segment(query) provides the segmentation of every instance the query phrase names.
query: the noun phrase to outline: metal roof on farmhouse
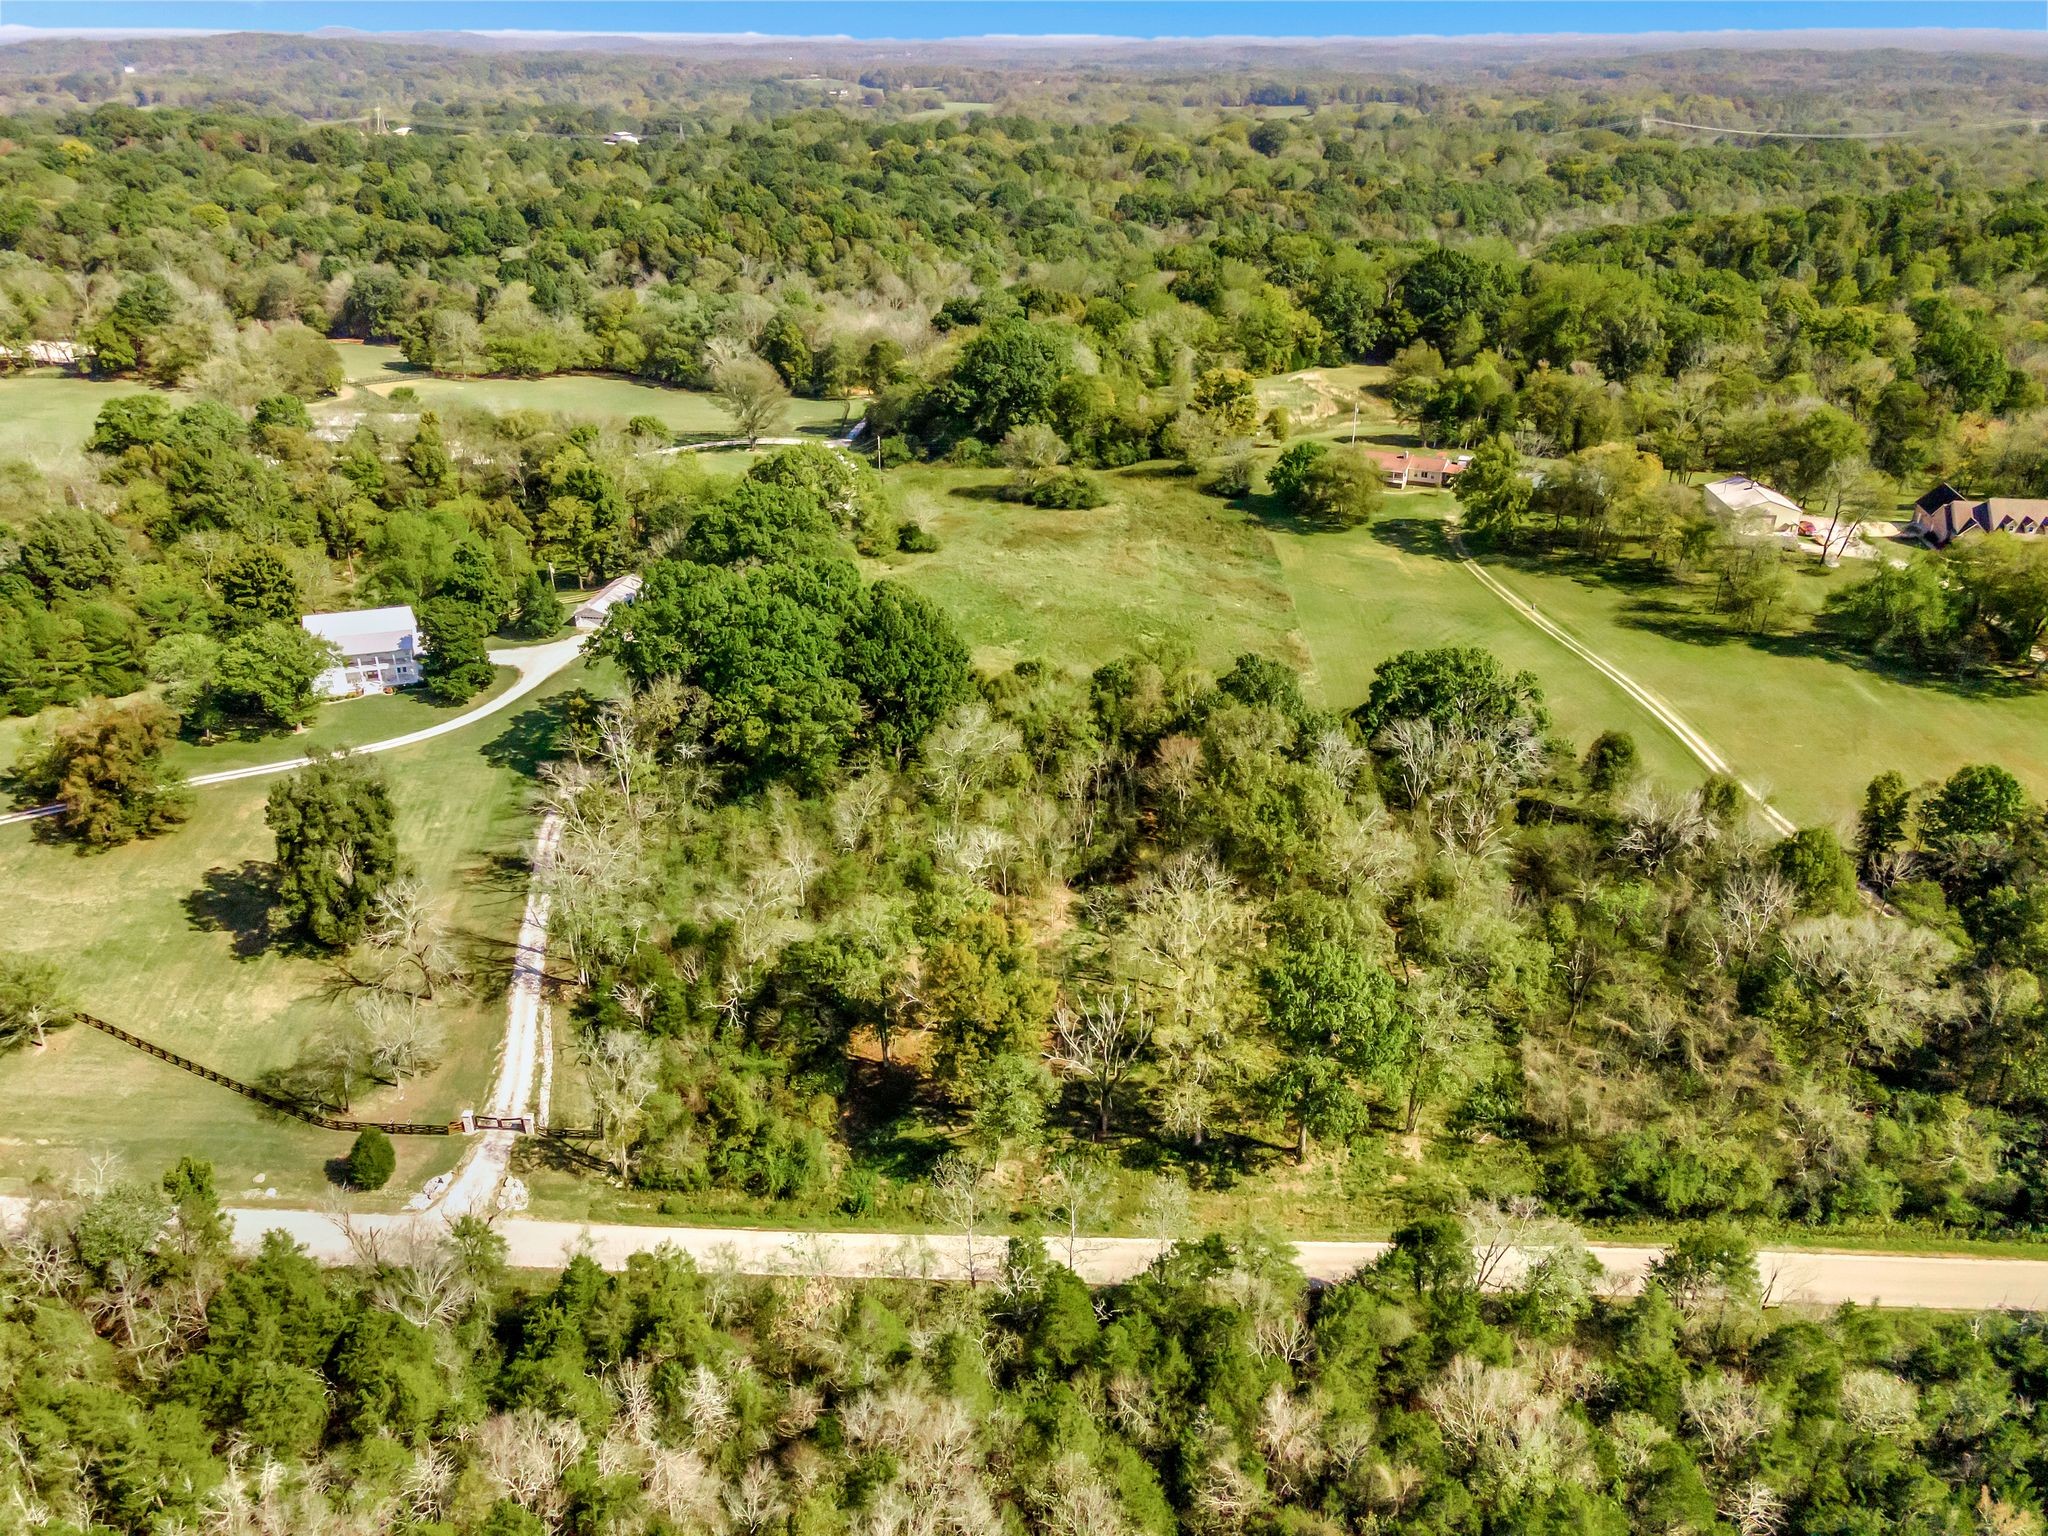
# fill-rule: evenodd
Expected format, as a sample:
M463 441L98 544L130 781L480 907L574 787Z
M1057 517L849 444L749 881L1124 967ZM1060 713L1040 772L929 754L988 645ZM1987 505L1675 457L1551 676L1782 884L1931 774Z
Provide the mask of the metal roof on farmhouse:
M309 614L302 617L302 626L311 634L334 643L344 657L413 652L417 647L417 624L413 610L408 604L373 609Z
M1737 474L1706 484L1704 490L1722 505L1732 511L1751 512L1766 510L1795 513L1804 511L1798 503L1782 493L1748 476Z

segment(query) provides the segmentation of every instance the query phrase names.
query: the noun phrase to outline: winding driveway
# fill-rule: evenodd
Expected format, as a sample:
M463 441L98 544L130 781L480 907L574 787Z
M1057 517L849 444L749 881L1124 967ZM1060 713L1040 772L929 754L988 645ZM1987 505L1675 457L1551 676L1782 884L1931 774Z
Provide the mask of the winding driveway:
M1795 824L1776 809L1759 789L1740 777L1723 756L1672 705L1584 643L1519 595L1467 554L1461 538L1453 532L1450 541L1460 562L1484 587L1518 615L1607 678L1666 729L1711 773L1734 779L1758 807L1765 820L1782 835L1791 836L1798 830Z
M348 748L351 753L375 754L407 747L463 729L502 710L537 689L577 658L588 636L578 635L538 645L493 651L488 654L494 664L513 667L519 675L509 687L478 706L448 720L409 733ZM190 786L203 787L288 772L306 766L312 759L303 755L285 760L194 775L186 781ZM58 815L63 805L54 803L0 815L0 827Z

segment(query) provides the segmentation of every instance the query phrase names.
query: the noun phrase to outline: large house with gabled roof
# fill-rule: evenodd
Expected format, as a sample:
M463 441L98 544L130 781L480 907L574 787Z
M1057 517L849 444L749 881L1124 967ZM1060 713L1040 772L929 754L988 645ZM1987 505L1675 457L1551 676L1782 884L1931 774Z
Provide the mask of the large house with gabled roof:
M2048 533L2048 499L2011 497L1969 498L1944 480L1915 501L1910 529L1932 548L1945 548L1959 538L1972 533L2008 533L2020 537L2038 537Z

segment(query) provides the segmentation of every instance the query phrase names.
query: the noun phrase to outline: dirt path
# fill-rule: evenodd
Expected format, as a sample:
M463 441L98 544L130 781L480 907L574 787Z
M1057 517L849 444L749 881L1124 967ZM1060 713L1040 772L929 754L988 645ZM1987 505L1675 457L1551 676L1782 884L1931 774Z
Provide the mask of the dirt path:
M559 815L545 815L534 840L531 878L515 951L516 957L508 993L506 1034L486 1114L510 1117L533 1113L544 1016L543 993L550 907L544 879L553 861L562 826ZM489 1215L497 1210L516 1136L509 1131L485 1131L465 1155L434 1207L446 1221L465 1215Z
M1739 776L1723 756L1671 704L1576 638L1467 555L1461 540L1453 533L1450 540L1461 565L1487 589L1521 617L1605 676L1670 732L1691 755L1712 773L1732 778L1756 804L1767 823L1787 837L1797 831L1796 825L1770 804L1763 792Z
M828 1233L773 1229L585 1224L514 1217L496 1223L514 1267L550 1271L578 1252L587 1252L607 1269L621 1269L633 1254L671 1247L707 1265L727 1265L752 1274L826 1275L843 1278L986 1279L999 1268L1005 1237L922 1233ZM1848 1303L1953 1311L2048 1310L2048 1260L1765 1249L1757 1257L1766 1300L1774 1304L1833 1306ZM347 1262L352 1250L333 1217L313 1211L231 1210L237 1244L252 1249L268 1230L283 1230L325 1262ZM1117 1283L1143 1270L1166 1245L1156 1238L1086 1237L1069 1253L1065 1239L1046 1238L1048 1250L1092 1284ZM1296 1262L1311 1280L1334 1283L1388 1251L1381 1241L1308 1241L1294 1244ZM1595 1244L1591 1251L1604 1268L1608 1291L1623 1295L1636 1289L1662 1250L1652 1246ZM355 1227L402 1225L408 1217L354 1217Z

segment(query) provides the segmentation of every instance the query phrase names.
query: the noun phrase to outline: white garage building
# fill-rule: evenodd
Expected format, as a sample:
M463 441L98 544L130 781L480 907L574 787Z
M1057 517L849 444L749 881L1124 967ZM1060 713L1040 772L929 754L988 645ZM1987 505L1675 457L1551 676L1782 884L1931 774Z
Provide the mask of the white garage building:
M332 644L338 653L337 664L321 674L314 684L318 692L332 698L414 685L420 681L419 659L424 649L413 610L408 604L365 610L305 615L300 623L311 634Z

